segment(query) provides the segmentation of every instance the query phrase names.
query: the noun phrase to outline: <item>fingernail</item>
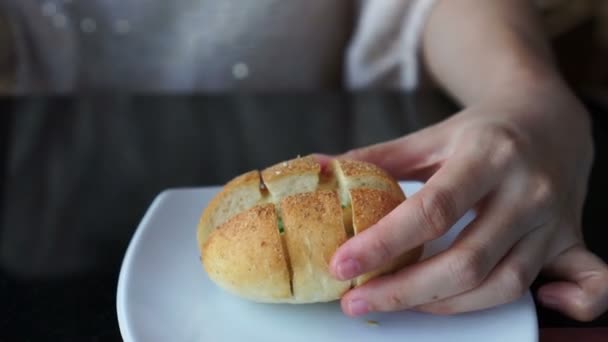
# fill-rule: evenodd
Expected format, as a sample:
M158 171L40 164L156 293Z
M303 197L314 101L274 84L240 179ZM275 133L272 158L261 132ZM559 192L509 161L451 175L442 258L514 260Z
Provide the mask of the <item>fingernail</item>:
M340 262L337 267L337 274L340 280L346 280L351 279L355 277L359 274L361 268L359 263L353 259L347 259L347 260Z
M349 302L348 307L350 314L354 316L361 316L367 314L369 311L369 307L367 303L367 302L361 299L356 299Z

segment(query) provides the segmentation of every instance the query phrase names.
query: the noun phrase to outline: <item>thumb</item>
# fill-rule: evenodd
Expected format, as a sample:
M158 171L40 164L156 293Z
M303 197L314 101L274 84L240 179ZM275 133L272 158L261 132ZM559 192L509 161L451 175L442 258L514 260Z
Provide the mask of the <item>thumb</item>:
M341 155L335 157L362 161L374 164L385 170L394 177L400 179L409 179L413 180L426 181L439 167L440 162L444 159L445 141L447 139L445 134L438 134L437 129L426 129L421 131L390 141L351 150Z
M561 254L544 269L548 274L556 277L556 281L543 285L538 292L538 298L541 304L547 307L558 311L574 319L581 321L592 321L608 309L608 267L602 260L580 245L576 245Z

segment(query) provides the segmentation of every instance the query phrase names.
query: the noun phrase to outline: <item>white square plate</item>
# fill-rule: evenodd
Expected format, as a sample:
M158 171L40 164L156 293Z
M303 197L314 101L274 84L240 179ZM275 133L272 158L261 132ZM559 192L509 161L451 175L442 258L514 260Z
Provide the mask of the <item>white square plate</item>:
M338 303L306 305L268 305L251 303L229 295L217 288L207 277L201 265L196 240L196 226L203 209L220 188L206 188L169 190L159 195L150 207L133 237L124 259L118 283L117 308L120 330L125 341L141 342L164 341L283 341L350 341L448 341L452 342L495 341L533 342L538 340L538 328L535 308L530 292L514 303L483 311L455 316L438 316L409 312L372 315L363 319L348 318L341 311ZM475 216L469 212L443 237L426 245L425 258L448 247L455 237ZM421 183L401 183L408 197L420 189ZM378 326L367 324L368 319L378 321Z

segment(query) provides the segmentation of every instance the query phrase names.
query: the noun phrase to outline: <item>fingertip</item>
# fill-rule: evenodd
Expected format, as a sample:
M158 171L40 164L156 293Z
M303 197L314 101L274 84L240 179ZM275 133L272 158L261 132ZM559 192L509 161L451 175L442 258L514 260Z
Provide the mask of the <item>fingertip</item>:
M350 293L342 297L341 304L341 308L344 314L354 318L364 316L371 312L371 308L368 302L364 299Z
M339 262L339 256L337 256L337 252L330 260L329 267L329 271L330 273L335 279L340 280L339 277L337 270L337 265Z
M343 281L350 280L359 275L362 272L360 260L356 256L351 247L352 242L349 240L339 247L330 260L329 267L330 274L338 280Z
M330 270L334 270L340 260L344 259L344 255L347 244L348 245L349 241L347 240L341 245L336 249L330 260L329 264Z
M348 304L347 306L347 301L346 297L344 297L340 300L340 304L341 310L346 316L352 317L352 316L349 311Z
M361 265L359 261L351 256L351 253L345 252L342 247L336 252L330 261L329 266L329 271L331 275L335 278L340 281L345 281L350 280L354 278L360 274L361 270Z
M591 303L585 303L585 294L579 286L573 283L563 282L556 282L542 286L537 293L538 300L540 304L547 308L561 313L579 321L589 321L594 319L594 315L592 312Z
M340 300L341 311L346 315L352 318L356 317L351 313L350 309L349 304L350 301L348 293Z
M606 263L581 245L577 245L560 254L545 271L562 280L549 283L542 286L538 291L538 299L542 305L560 312L569 317L582 322L592 321L608 310L608 288L606 284L608 280L608 267Z
M545 294L544 292L540 291L539 291L538 295L538 299L541 304L542 305L547 308L559 311L563 311L563 304L561 298L552 294Z

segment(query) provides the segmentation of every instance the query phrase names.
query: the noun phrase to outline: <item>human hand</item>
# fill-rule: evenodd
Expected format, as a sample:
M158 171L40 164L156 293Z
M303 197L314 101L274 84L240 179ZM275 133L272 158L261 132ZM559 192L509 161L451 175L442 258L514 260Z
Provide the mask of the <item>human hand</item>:
M608 266L585 248L581 231L581 216L588 178L593 159L593 150L588 118L582 106L571 99L543 101L537 95L526 98L493 100L471 107L441 123L396 140L348 152L345 157L376 163L399 179L420 180L426 182L422 189L404 202L374 226L346 242L334 255L329 268L337 279L347 280L380 267L407 250L441 236L470 209L476 209L477 217L458 237L453 245L442 253L352 290L343 297L341 304L346 315L357 316L368 313L409 309L438 314L451 314L483 309L514 301L523 295L541 271L555 280L541 287L537 296L542 304L581 321L592 320L608 308Z

